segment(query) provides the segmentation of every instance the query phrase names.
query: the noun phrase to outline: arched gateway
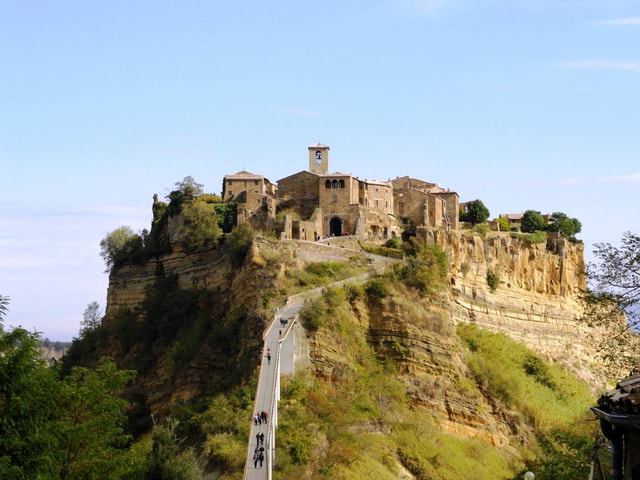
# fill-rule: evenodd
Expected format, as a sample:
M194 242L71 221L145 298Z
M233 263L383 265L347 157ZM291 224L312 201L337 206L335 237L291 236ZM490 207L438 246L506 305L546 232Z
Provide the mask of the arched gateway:
M329 225L329 232L330 236L342 236L342 222L340 218L338 217L334 217L330 220Z

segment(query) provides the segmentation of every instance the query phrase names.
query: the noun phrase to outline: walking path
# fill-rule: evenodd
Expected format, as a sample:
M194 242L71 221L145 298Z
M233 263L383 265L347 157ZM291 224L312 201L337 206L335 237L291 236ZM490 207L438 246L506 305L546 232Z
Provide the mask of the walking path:
M299 313L306 299L319 296L326 285L289 297L281 311L276 310L274 317L263 335L264 343L261 367L253 413L266 412L266 421L258 423L251 419L252 425L249 437L243 480L271 480L275 453L275 436L278 419L277 403L280 396L280 374L293 374L295 370L295 336L293 328L298 319ZM330 284L335 287L347 283L363 283L370 278L371 273L366 273L361 275ZM396 262L385 257L370 256L374 261L376 271L383 270L391 263ZM260 452L263 448L263 462L253 459L256 451ZM260 442L257 436L264 435L264 441Z
M291 297L282 310L278 312L264 334L264 347L260 373L254 407L254 414L258 412L265 412L267 416L266 422L256 424L253 420L249 440L244 475L244 480L254 480L271 479L271 475L275 450L275 430L277 426L277 402L279 398L279 384L281 371L288 373L293 373L295 368L293 351L294 345L294 337L292 329L307 296ZM264 447L264 461L261 467L259 460L257 466L254 461L254 453L260 446ZM258 445L256 435L264 434L264 445ZM285 326L281 325L281 320L288 322Z

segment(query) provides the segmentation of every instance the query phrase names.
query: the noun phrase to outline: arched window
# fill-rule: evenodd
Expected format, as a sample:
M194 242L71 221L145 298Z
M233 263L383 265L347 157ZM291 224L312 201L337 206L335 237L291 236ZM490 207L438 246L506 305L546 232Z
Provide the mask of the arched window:
M325 184L325 188L328 189L332 188L331 187L331 182L330 180L326 180Z
M345 187L345 183L343 179L342 178L339 182L339 188L344 189Z
M336 189L337 187L338 189L338 184L337 180L333 180L332 183L332 188Z

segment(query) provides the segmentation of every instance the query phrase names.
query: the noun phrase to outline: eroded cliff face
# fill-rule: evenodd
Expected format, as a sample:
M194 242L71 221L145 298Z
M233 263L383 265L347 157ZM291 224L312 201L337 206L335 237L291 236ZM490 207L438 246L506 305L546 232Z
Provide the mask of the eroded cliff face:
M559 239L543 244L534 244L502 234L491 235L486 238L461 232L425 232L424 239L438 244L449 258L449 286L438 299L421 298L411 291L396 291L376 307L360 302L352 306L352 324L367 340L381 360L393 358L413 408L422 409L438 419L445 431L480 438L503 449L526 440L528 434L514 419L516 415L506 410L488 395L468 387L472 381L463 360L463 348L455 332L456 324L470 321L481 327L508 334L546 357L563 363L598 390L617 374L599 360L594 337L607 334L578 321L582 312L577 296L585 286L583 246ZM257 368L262 334L271 313L262 309L264 317L255 314L264 306L264 299L288 268L302 266L306 262L346 259L355 254L352 250L306 242L285 242L256 238L242 266L235 266L217 250L189 255L178 250L141 265L130 265L115 270L110 277L106 320L121 308L138 311L144 299L145 289L154 283L160 264L164 274L176 274L181 288L203 288L214 292L219 308L214 322L234 323L232 330L240 339L236 358L251 358ZM163 364L146 379L152 412L166 411L178 400L187 400L207 390L207 382L223 361L219 352L204 347L181 375L172 377ZM306 340L307 344L303 349L318 377L337 378L357 361L338 338L320 330ZM491 289L487 281L488 271L500 278L496 289Z
M434 239L450 256L450 312L452 323L470 322L487 329L504 333L521 342L546 357L573 369L579 377L591 384L596 391L605 388L610 380L628 372L630 367L622 362L604 362L603 352L598 348L603 338L612 334L603 328L596 328L581 319L584 313L580 297L586 286L583 243L572 243L562 238L550 238L546 243L533 243L496 232L484 239L479 236L457 233L434 235ZM495 289L490 288L487 276L490 272L500 280Z

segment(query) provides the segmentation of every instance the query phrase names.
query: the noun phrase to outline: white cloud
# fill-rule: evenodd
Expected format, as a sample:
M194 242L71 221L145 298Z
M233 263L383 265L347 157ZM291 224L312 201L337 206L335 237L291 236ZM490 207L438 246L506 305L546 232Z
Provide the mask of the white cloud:
M320 112L312 110L302 108L293 106L295 107L279 108L278 107L274 108L275 113L276 112L283 115L294 116L315 117L320 116Z
M560 183L566 185L602 184L640 183L640 173L632 173L632 174L612 176L588 178L584 177L572 177L560 180Z
M607 24L616 25L640 25L640 17L625 17L627 18L623 18L610 20L606 22Z
M620 70L640 73L640 62L636 61L624 61L602 60L582 60L584 61L565 62L558 64L562 67L569 68L577 68L599 70Z

